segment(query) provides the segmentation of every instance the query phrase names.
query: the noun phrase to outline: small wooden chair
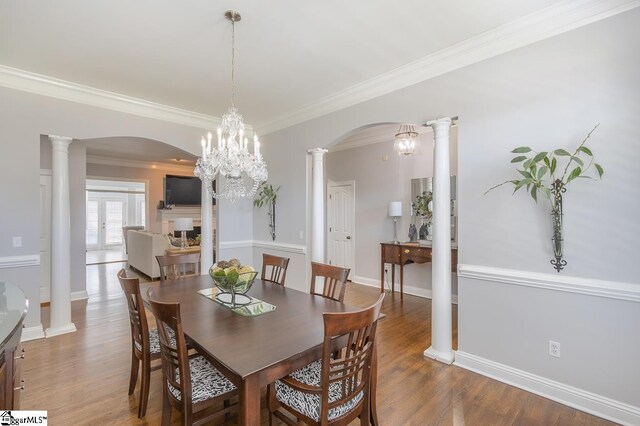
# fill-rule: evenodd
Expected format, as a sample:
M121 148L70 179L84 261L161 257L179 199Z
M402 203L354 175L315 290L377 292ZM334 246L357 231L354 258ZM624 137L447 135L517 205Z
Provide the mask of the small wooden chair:
M285 284L286 274L290 258L285 258L263 253L263 258L261 278L263 280L275 283L284 286Z
M358 416L362 425L370 425L371 405L372 394L376 392L372 387L372 360L374 356L377 322L384 297L383 293L374 305L362 310L344 313L324 313L324 337L322 358L269 385L268 390L268 401L270 413L270 425L274 415L289 425L296 425L298 418L311 425L347 425ZM296 419L291 418L285 412L292 414Z
M200 253L187 253L183 254L160 255L156 257L160 270L160 282L163 283L169 280L178 280L183 279L189 276L200 275Z
M133 395L137 381L140 363L142 365L141 380L140 398L138 410L138 417L141 418L145 416L148 399L150 380L150 371L160 369L160 364L151 369L151 361L156 360L160 358L160 350L157 329L149 329L143 302L140 291L139 278L127 278L125 270L121 269L117 275L121 286L126 298L128 307L131 329L131 340L132 352L131 367L129 389L129 395Z
M217 369L202 356L189 357L185 338L182 327L179 303L160 303L151 299L153 296L151 288L149 294L150 298L149 302L150 308L155 317L159 331L163 376L163 400L162 425L170 425L172 409L175 408L181 412L183 425L202 424L212 419L237 410L238 404L230 404L230 399L238 394L238 388ZM220 405L221 409L212 412L210 408L215 405ZM171 341L171 334L175 334L175 341Z
M341 302L343 302L346 288L346 284L350 270L349 268L345 268L313 262L311 263L312 271L310 293L318 295ZM316 278L324 278L324 284L321 292L316 292ZM339 287L339 295L335 295Z

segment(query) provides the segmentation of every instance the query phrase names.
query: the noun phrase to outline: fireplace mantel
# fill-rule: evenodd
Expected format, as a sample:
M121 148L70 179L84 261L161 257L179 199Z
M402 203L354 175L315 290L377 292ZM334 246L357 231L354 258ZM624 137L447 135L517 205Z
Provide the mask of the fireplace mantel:
M173 222L178 218L192 218L195 226L201 226L201 208L198 206L181 206L179 207L174 207L171 209L159 209L158 212L161 218L162 226L162 234L173 233ZM212 218L213 224L213 229L216 229L215 224L215 211L216 207L214 205Z

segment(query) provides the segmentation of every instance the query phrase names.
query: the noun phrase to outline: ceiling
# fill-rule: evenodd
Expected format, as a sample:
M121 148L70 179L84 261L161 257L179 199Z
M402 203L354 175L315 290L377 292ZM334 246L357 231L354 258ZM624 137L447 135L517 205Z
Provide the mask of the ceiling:
M238 8L243 20L236 26L237 52L237 104L246 121L256 127L311 105L370 79L535 12L556 2L552 0L486 0L481 2L464 0L365 0L306 2L291 0L271 1L191 0L184 2L172 0L115 0L107 1L61 0L48 2L35 0L1 0L0 5L0 64L11 67L208 115L221 116L230 104L230 25L223 17L225 9Z

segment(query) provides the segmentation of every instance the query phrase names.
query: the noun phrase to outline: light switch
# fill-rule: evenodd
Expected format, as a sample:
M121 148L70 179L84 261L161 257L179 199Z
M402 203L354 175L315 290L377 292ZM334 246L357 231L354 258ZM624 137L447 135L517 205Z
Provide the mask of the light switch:
M17 237L13 237L12 242L12 244L14 248L18 248L22 246L22 238L19 236L15 236Z
M304 235L303 231L299 231L299 239L302 240L304 239Z

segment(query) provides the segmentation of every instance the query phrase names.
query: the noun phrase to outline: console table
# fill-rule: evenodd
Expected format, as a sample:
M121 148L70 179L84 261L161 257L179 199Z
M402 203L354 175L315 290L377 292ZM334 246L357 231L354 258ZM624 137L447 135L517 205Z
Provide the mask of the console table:
M384 292L385 264L391 264L392 268L391 292L395 293L395 266L398 265L400 272L400 286L401 300L403 297L403 271L404 265L415 263L421 264L432 261L432 247L418 244L419 243L401 243L397 244L391 243L381 243L381 293ZM452 248L451 259L451 264L452 272L456 272L457 268L457 248Z

